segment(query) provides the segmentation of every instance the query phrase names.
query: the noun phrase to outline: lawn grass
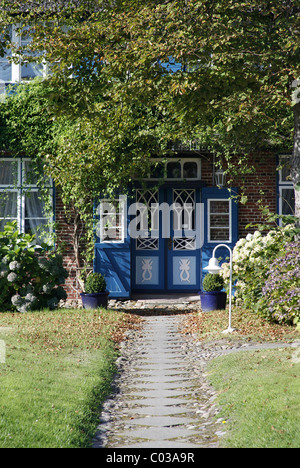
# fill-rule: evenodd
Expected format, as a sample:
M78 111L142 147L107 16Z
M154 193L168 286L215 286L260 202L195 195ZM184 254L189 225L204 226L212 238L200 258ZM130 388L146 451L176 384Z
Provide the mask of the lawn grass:
M212 385L220 392L217 401L221 409L221 414L226 434L222 441L222 446L232 448L300 448L300 433L299 429L300 411L300 367L299 360L295 358L297 352L293 349L281 349L277 350L263 350L252 352L246 351L215 359L209 365L209 378Z
M232 311L232 326L236 331L225 336L222 332L228 328L228 309L224 311L200 312L196 312L188 315L184 325L184 331L195 336L199 340L205 342L209 342L217 340L225 340L228 342L242 341L249 342L293 342L300 339L300 330L288 325L281 325L269 322L265 319L251 312L239 307L234 307Z
M208 379L218 393L216 402L221 411L218 417L223 419L225 434L221 441L222 446L232 448L298 448L300 444L300 433L299 429L300 409L300 334L295 327L268 322L264 319L244 309L235 307L232 316L232 326L237 330L228 336L222 333L228 326L228 311L215 311L207 313L197 312L188 316L185 322L184 332L191 334L197 339L212 346L222 343L227 346L246 343L250 344L259 343L294 343L296 347L268 350L243 351L217 358L211 361L208 366Z
M101 404L110 392L112 379L115 372L115 361L118 354L117 343L124 338L123 332L136 324L137 319L127 314L110 311L96 311L61 310L53 312L48 311L24 314L0 314L0 340L5 343L6 354L4 363L0 363L0 448L74 448L89 447L98 423Z

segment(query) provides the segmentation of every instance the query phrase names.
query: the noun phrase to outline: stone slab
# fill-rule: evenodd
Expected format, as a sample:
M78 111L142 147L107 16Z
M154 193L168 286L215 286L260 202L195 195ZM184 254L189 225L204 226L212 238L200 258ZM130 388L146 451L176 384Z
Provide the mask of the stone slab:
M193 429L189 430L185 428L173 427L165 428L167 427L153 427L149 428L137 428L133 430L126 430L127 437L138 439L143 439L155 441L167 440L176 439L187 439L187 438L197 434L197 430Z
M179 427L186 424L193 424L194 422L193 418L171 416L167 415L169 416L143 417L129 420L125 420L124 423L129 426L133 425L137 426L156 427L175 427L173 426Z
M156 398L168 398L170 399L176 397L181 397L187 394L186 389L178 390L180 391L165 389L167 390L161 389L150 389L148 390L134 390L131 392L127 392L132 396L143 397L147 399Z
M144 449L142 448L161 449L178 449L182 448L183 449L204 448L203 446L190 443L186 442L186 443L182 442L163 440L161 441L155 441L155 443L152 441L141 442L134 444L130 445L126 445L126 448L137 448Z
M177 414L183 415L183 417L189 413L193 413L193 410L189 408L189 409L181 407L174 406L170 407L171 406L148 406L146 407L141 407L132 411L133 415L136 412L137 415L158 416L162 416L179 415Z

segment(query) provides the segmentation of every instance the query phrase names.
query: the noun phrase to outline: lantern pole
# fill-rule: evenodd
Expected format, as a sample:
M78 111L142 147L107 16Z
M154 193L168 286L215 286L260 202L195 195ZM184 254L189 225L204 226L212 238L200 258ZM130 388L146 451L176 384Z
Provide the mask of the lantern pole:
M233 265L233 254L231 249L228 245L224 244L219 244L221 245L216 246L213 251L213 255L209 262L209 266L205 268L209 273L214 274L218 274L221 269L215 256L215 254L218 248L223 247L227 248L229 250L230 254L230 273L229 296L229 324L227 329L223 331L224 334L231 333L237 329L232 328L232 287Z

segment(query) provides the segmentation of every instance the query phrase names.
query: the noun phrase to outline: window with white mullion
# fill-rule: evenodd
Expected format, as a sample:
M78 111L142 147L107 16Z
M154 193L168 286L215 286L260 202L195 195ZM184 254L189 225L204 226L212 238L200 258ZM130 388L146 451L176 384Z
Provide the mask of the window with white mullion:
M279 215L294 215L295 211L295 195L293 186L287 185L283 185L279 187Z
M8 32L10 36L10 41L14 44L17 49L23 48L25 55L31 56L34 60L35 56L37 60L29 61L22 61L22 56L19 56L17 53L7 49L4 57L0 57L0 81L7 83L17 83L23 81L29 81L39 76L43 77L47 76L48 71L48 67L45 60L41 60L41 53L35 52L31 52L25 48L30 45L31 40L30 36L26 36L26 26L23 30L23 34L20 29L20 25L16 24L10 27Z
M220 243L218 242L231 243L232 241L232 204L231 200L221 199L209 199L208 202L208 241L212 243Z
M23 227L23 232L32 234L36 234L38 238L40 233L40 232L44 230L48 230L47 227L49 223L49 219L46 212L45 208L45 204L39 189L30 189L30 191L25 191L22 196L22 201L23 215L22 219Z
M46 240L52 233L51 223L52 219L52 215L50 215L49 210L53 212L53 188L51 183L46 180L45 188L42 191L38 186L34 173L29 183L28 173L31 167L29 158L22 161L21 159L6 158L0 160L0 231L3 231L5 224L15 220L18 224L19 231L36 235L37 241ZM49 198L47 205L47 211L45 200L48 194Z
M40 60L41 54L36 52L31 52L25 48L29 47L32 40L30 36L27 35L27 31L29 27L25 27L19 37L20 43L21 48L24 48L24 55L37 58L37 62L27 61L21 64L20 72L21 74L20 79L23 81L29 81L33 79L38 76L43 77L45 73L43 60L41 63Z
M279 160L279 172L278 203L278 212L280 216L293 215L295 214L295 195L293 183L291 179L290 155L280 155ZM282 225L282 220L280 219L278 224Z
M32 188L37 187L41 180L38 179L41 177L39 172L38 174L37 174L30 158L22 158L21 165L21 171L22 183L23 187L28 187L26 188L34 187ZM43 179L43 185L48 188L53 188L53 182L48 176L47 178L44 174Z
M6 49L4 57L0 57L0 80L3 82L8 83L12 81L12 64L9 58L11 55L11 51L8 49ZM6 29L6 33L8 34L10 42L11 42L12 38L12 28L11 26ZM4 40L4 36L0 34L0 40L2 41Z
M101 243L123 243L125 239L125 222L126 202L126 198L121 196L120 198L115 200L105 199L101 200L99 208L100 208L99 213L100 218L98 227L100 228L98 232L99 237Z
M0 189L0 230L2 233L7 222L17 221L19 229L21 230L20 216L21 212L21 198L17 189L8 189L4 190Z
M5 188L15 188L21 185L21 163L20 159L6 158L0 158L0 190L3 190Z
M20 218L21 220L21 201L18 187L21 181L21 167L20 160L6 158L0 159L0 231L3 231L5 224L12 221L17 221L19 229L21 229Z

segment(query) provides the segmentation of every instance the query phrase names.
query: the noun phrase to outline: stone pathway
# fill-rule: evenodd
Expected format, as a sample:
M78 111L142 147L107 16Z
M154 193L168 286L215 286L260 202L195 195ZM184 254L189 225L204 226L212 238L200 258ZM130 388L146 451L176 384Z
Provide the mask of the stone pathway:
M176 300L130 301L124 303L112 302L111 307L133 313L141 310L143 317L143 325L141 329L128 332L128 339L122 344L121 355L117 362L118 370L111 397L104 404L99 426L93 442L93 448L217 448L222 446L222 437L225 433L221 418L218 418L219 410L215 403L216 393L207 381L206 370L207 363L213 358L230 353L251 350L282 348L290 346L300 349L300 342L289 343L246 343L242 341L233 343L224 339L208 343L203 343L181 333L180 328L188 313L197 310L199 304L192 298L184 298L180 301Z
M115 382L114 394L106 402L103 409L100 425L93 444L94 448L178 448L217 447L222 433L220 420L215 421L218 410L214 404L215 393L206 381L204 371L207 358L191 360L190 348L184 346L185 339L178 331L181 321L181 315L144 316L144 325L141 331L130 332L135 336L124 343L121 356L118 362L119 374Z

